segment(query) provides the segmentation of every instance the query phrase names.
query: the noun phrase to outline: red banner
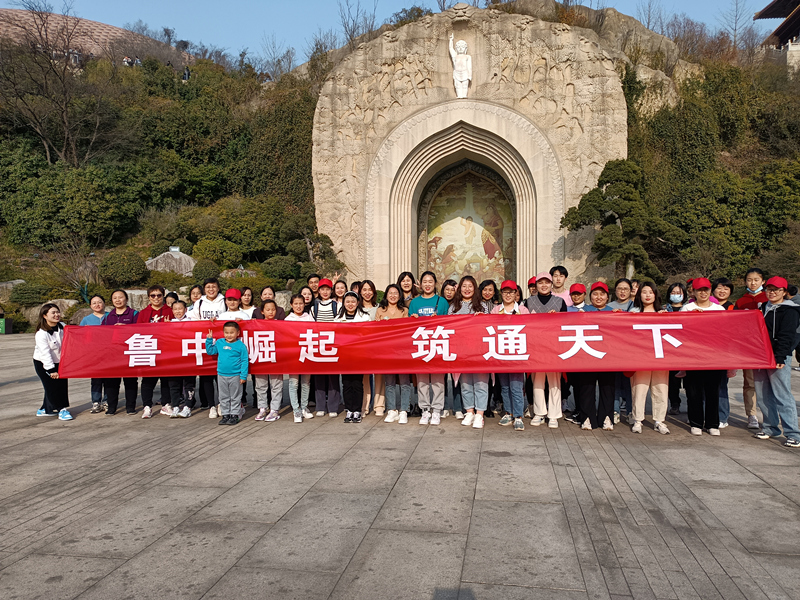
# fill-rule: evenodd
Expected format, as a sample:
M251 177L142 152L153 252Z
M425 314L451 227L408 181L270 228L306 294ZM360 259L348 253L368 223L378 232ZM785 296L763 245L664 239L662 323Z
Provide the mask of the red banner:
M569 313L507 316L503 315L452 316L359 323L314 323L258 320L241 322L242 338L249 352L251 374L345 373L484 373L554 371L561 372L762 368L774 367L774 358L762 315L757 311L647 314L609 313ZM67 326L59 371L62 377L98 378L145 376L209 375L216 373L216 358L205 354L205 338L210 327L216 340L222 337L223 324L200 321L116 326Z

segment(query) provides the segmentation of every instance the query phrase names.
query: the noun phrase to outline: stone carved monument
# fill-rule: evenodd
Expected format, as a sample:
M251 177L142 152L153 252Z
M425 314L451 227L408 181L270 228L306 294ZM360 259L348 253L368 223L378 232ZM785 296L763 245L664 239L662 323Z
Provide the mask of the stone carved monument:
M450 10L386 32L351 52L332 70L321 91L313 129L313 170L317 222L321 232L329 235L353 279L370 278L382 289L402 271L432 267L442 275L472 273L497 279L509 274L524 284L535 273L564 263L577 278L597 275L585 271L593 237L588 233L567 233L559 227L563 213L593 187L607 161L627 156L627 110L617 69L627 58L590 31L532 17L458 4ZM456 64L442 39L463 40L475 62ZM455 58L467 58L466 49ZM463 77L470 65L470 78Z
M467 98L469 83L472 78L472 61L471 56L467 54L467 43L463 40L459 40L454 46L453 42L455 34L451 33L449 39L449 48L451 59L453 63L453 79L457 98Z

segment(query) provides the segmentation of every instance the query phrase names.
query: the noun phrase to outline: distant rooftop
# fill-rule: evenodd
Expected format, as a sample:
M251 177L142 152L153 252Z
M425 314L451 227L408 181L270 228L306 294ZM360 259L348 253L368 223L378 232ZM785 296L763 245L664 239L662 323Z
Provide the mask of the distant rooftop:
M763 45L780 47L787 43L795 40L800 34L800 0L774 0L763 9L755 14L754 20L781 18L786 19L764 40Z

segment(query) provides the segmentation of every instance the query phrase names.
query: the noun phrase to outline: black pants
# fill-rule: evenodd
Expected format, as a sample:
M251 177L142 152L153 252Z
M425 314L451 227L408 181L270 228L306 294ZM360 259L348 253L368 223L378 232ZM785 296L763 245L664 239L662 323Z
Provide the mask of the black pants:
M135 412L138 389L138 378L133 377L121 379L124 383L126 406L126 410L129 414ZM105 382L108 399L108 408L107 412L111 414L115 413L118 407L119 396L120 378L107 378Z
M363 375L347 374L342 376L343 388L343 398L346 409L351 412L360 412L362 407L363 399Z
M48 371L46 371L41 361L33 360L34 364L35 370L43 385L44 391L44 396L41 408L48 414L58 413L62 409L69 407L68 390L68 379L52 379ZM58 372L58 364L55 364L55 371Z
M579 418L583 420L588 418L593 428L601 427L606 417L613 419L616 372L589 372L572 374L573 383L576 393L580 414ZM596 390L599 386L599 403L596 405Z
M157 377L142 377L141 390L142 402L144 406L153 407L153 400L154 390L159 378ZM172 405L169 382L169 378L161 378L161 406Z
M677 371L670 371L668 379L668 394L670 407L677 409L681 406L680 388L685 385L682 379L676 377Z
M707 370L704 371L687 371L685 379L688 418L691 427L710 429L719 427L719 387L725 371Z
M199 376L199 387L198 392L201 408L207 408L216 406L215 405L216 376L213 375Z
M167 378L170 391L171 407L179 406L177 407L188 406L191 410L195 404L195 392L196 376L180 376ZM164 379L162 379L162 387L164 384Z

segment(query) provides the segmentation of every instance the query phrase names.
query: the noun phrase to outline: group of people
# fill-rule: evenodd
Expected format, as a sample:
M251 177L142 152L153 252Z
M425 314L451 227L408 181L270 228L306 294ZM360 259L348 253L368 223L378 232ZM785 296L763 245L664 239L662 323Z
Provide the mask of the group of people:
M117 289L111 296L112 309L107 312L104 298L95 295L90 302L91 312L80 325L117 326L135 323L166 323L189 320L224 322L224 337L215 341L209 329L206 352L217 357L218 376L161 377L161 414L175 418L190 417L197 403L222 425L235 425L243 417L247 399L248 375L252 381L254 407L258 407L257 421L274 421L280 418L284 376L248 374L247 348L239 338L239 322L251 319L333 322L341 323L451 315L488 314L507 315L607 311L641 313L741 310L761 310L772 345L777 369L744 370L743 398L749 426L760 440L783 435L787 447L800 447L796 405L791 390L791 357L800 340L800 304L792 300L798 290L781 277L765 278L760 268L747 271L745 294L733 303L734 284L730 280L701 278L669 285L665 300L653 282L619 278L611 291L605 282L567 284L568 270L559 265L528 280L528 296L514 280L477 282L471 275L439 284L434 273L426 270L418 281L407 271L385 289L381 301L372 280L348 283L310 275L305 286L292 296L288 313L276 303L274 288L263 288L257 298L249 287L222 292L214 277L191 289L189 304L158 285L148 289L149 305L138 313L129 306L127 292ZM418 417L420 425L436 425L452 414L465 426L481 428L500 411L499 425L522 431L527 417L532 425L556 428L563 417L585 429L613 430L625 415L633 433L642 433L647 397L651 399L654 431L669 435L666 416L680 414L680 387L686 390L690 434L719 436L729 420L728 380L736 371L688 370L660 371L569 373L550 372L483 374L350 374L288 375L288 393L295 422L327 415L337 417L343 402L346 423L359 423L371 409L387 423L408 423L409 417ZM66 382L57 375L64 330L57 305L43 305L37 328L34 364L45 390L44 402L36 415L71 420ZM117 412L121 382L124 386L127 414L135 414L139 385L143 407L142 418L151 418L157 377L91 380L92 412ZM756 406L762 411L762 424L758 421ZM313 397L315 413L309 409Z

